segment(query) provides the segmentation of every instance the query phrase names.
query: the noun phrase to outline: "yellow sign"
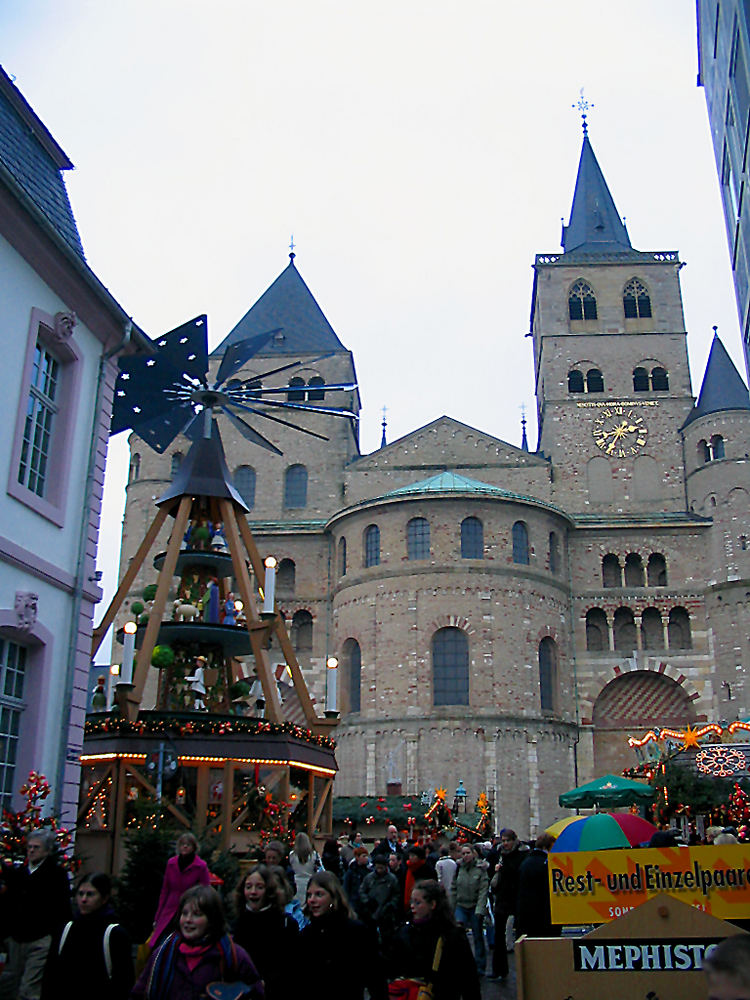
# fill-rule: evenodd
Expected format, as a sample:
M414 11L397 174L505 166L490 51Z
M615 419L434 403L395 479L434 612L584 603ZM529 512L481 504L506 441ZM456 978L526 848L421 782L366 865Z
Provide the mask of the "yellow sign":
M659 893L666 893L705 912L723 919L750 918L750 844L687 848L614 849L595 852L550 853L548 867L552 922L556 924L583 924L608 922L617 918Z

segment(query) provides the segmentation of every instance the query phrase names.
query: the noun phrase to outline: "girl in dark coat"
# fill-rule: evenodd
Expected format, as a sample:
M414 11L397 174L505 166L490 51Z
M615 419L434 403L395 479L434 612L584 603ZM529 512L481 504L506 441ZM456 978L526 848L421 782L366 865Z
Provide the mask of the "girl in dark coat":
M387 990L385 977L374 932L359 922L351 918L349 906L338 879L331 872L324 871L313 874L308 885L306 907L311 922L299 933L298 965L305 973L305 1000L362 1000L366 987L372 1000L386 1000Z
M481 1000L480 983L476 964L464 930L455 924L445 892L436 880L422 880L413 887L410 900L411 922L397 932L388 961L389 978L416 978L432 984L434 1000ZM436 972L432 968L436 962L436 950L441 939L442 943Z
M264 997L263 984L250 958L243 948L236 946L225 930L225 919L219 895L212 887L196 886L186 892L180 901L178 931L169 935L150 957L131 994L131 998L146 998L150 1000L197 1000L205 996L207 984L214 982L242 982L250 988L249 996L254 1000Z
M79 881L75 896L77 914L53 940L45 967L42 990L43 1000L60 997L61 984L66 984L74 993L78 1000L100 1000L103 996L111 1000L124 1000L128 997L135 979L132 957L132 944L126 931L117 921L110 903L111 883L109 876L103 873L82 876Z
M235 893L235 906L237 917L233 934L235 942L247 951L263 980L267 1000L284 1000L295 993L295 966L291 959L296 950L299 928L295 918L284 912L285 894L271 870L265 865L259 864L245 875L240 882Z

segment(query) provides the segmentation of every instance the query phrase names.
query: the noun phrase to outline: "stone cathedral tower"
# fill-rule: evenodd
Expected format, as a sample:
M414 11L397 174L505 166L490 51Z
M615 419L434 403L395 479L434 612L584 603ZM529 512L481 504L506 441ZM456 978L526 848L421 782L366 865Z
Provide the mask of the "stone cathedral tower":
M750 665L750 396L717 337L696 405L691 388L677 251L634 249L585 133L569 223L563 230L562 251L536 256L531 312L539 433L536 453L445 415L366 456L359 453L355 427L316 415L308 428L330 440L302 436L280 423L263 429L283 456L251 446L226 426L222 430L230 470L250 510L249 521L260 548L280 559L278 595L310 690L322 701L326 656L339 658L341 725L337 728L338 794L381 794L398 783L407 794L463 781L471 799L486 790L500 822L531 833L556 816L559 791L634 762L626 737L649 727L742 717L750 711L745 675ZM278 338L261 361L290 399L318 399L320 380L343 382L354 376L353 358L331 328L292 262L214 352L216 360L235 339L280 326ZM146 509L179 462L179 452L156 457L133 439L122 565ZM359 410L358 394L341 392L329 402Z

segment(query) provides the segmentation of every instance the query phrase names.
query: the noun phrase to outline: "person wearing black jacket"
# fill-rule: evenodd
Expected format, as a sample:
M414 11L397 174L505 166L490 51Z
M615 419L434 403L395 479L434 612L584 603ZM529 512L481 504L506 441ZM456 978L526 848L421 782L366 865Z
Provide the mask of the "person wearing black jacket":
M480 1000L481 990L477 967L464 930L453 919L445 892L434 879L417 882L412 891L410 904L411 922L398 931L387 958L389 980L404 978L425 980L433 989L433 1000Z
M19 867L4 866L2 872L2 911L10 917L9 925L5 927L8 962L0 977L0 1000L39 1000L45 964L53 936L58 934L70 917L70 885L67 873L58 865L55 854L57 845L56 833L48 829L38 829L27 835L27 864Z
M272 870L260 863L242 878L235 892L235 908L237 916L233 931L233 939L248 953L264 982L266 1000L283 1000L294 993L298 985L297 972L290 958L294 954L299 932L297 921L289 914L284 912L285 895Z
M311 922L300 931L297 953L297 966L304 971L305 981L304 1000L362 1000L366 988L372 1000L387 1000L387 986L375 932L351 917L349 907L340 883L332 873L322 870L311 877L307 891L306 910Z
M559 936L563 927L553 925L551 921L551 908L548 878L548 854L555 840L553 836L545 833L538 837L532 850L527 853L519 869L519 882L516 936L542 937Z
M520 866L527 855L521 848L516 834L513 830L507 829L501 833L500 852L495 873L491 880L490 889L494 899L495 938L492 962L492 979L504 979L509 975L508 954L506 940L506 928L509 918L513 917L515 922L518 897L519 875Z
M124 928L119 924L110 903L111 879L105 872L83 876L79 881L75 896L77 915L63 927L61 933L54 938L46 962L42 990L42 1000L57 1000L61 994L61 984L65 984L77 1000L127 1000L135 980L131 940Z

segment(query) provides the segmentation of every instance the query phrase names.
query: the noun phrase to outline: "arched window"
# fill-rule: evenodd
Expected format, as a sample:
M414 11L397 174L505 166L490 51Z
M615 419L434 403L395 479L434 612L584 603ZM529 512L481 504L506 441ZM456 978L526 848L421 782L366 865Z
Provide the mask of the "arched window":
M698 461L702 463L707 463L711 461L711 454L710 447L704 439L701 439L698 443L697 447L698 457Z
M407 552L409 560L415 560L428 559L430 555L430 524L425 518L417 517L410 520L407 525Z
M305 400L305 380L297 375L288 381L289 390L287 393L287 401L291 401L300 402Z
M571 393L584 393L584 377L581 371L574 369L568 372L568 391Z
M287 468L285 475L284 507L288 509L297 509L304 508L307 503L307 488L308 476L306 467L300 464L296 464Z
M311 613L306 610L299 610L293 614L291 629L291 639L296 651L310 651L313 647L313 621Z
M129 481L133 482L138 480L140 473L141 458L139 453L134 453L131 458L129 473Z
M528 532L526 524L522 521L518 521L514 523L512 530L512 562L519 564L529 564L529 553Z
M649 650L654 650L663 649L664 645L664 632L661 614L656 608L650 607L643 610L641 621L641 631L643 648Z
M623 292L623 302L624 314L626 318L648 318L652 316L650 298L647 288L637 279L633 277L625 286Z
M649 557L647 567L647 578L648 586L667 586L667 570L665 557L659 553L652 553Z
M636 628L634 618L632 611L628 608L621 607L616 610L613 623L614 639L614 648L619 651L632 653L637 648L637 639Z
M338 548L338 553L339 575L343 577L346 575L347 569L347 545L345 537L340 537Z
M237 490L248 508L254 507L256 484L256 472L251 466L245 465L240 465L235 469L233 478Z
M460 629L455 627L440 628L433 636L432 643L433 675L433 702L434 706L453 705L469 705L469 648L467 635Z
M364 561L365 567L371 567L379 565L380 561L380 531L378 525L372 524L365 529L364 544Z
M170 474L173 479L178 474L182 461L182 452L174 452L171 457L170 470Z
M277 571L276 584L276 591L279 596L290 597L294 595L296 584L296 566L294 560L285 558L280 561Z
M559 549L558 535L554 532L549 532L549 569L552 574L558 574L560 570Z
M361 708L361 650L358 642L354 638L349 638L344 643L342 650L342 675L348 696L348 712L359 712Z
M626 556L625 563L625 587L643 587L645 584L645 579L643 563L640 555L636 553L630 553Z
M325 399L325 390L322 388L325 384L324 379L320 376L314 376L309 379L307 397L308 401L321 401Z
M645 392L649 391L649 377L647 369L643 367L636 367L633 372L633 388L635 392Z
M602 564L602 574L603 586L606 588L618 588L622 586L622 570L618 556L614 554L610 553L603 557Z
M538 653L541 711L554 712L556 708L557 674L557 649L555 641L549 637L545 637L540 641Z
M653 367L651 374L651 388L655 391L669 391L669 379L667 371L662 367Z
M599 608L593 608L588 611L586 617L586 650L595 652L604 651L609 649L608 625L605 612Z
M604 393L604 383L603 376L600 370L594 368L589 370L586 377L586 389L588 393Z
M711 456L713 460L725 458L725 449L724 440L722 436L718 434L711 436Z
M569 319L574 320L597 320L597 305L593 290L590 285L582 280L578 280L572 287L569 293Z
M688 612L683 607L675 607L670 610L668 622L668 641L670 649L688 649L692 648L691 630Z
M461 557L464 559L482 559L484 556L483 527L482 521L475 517L471 516L464 519L461 524Z

